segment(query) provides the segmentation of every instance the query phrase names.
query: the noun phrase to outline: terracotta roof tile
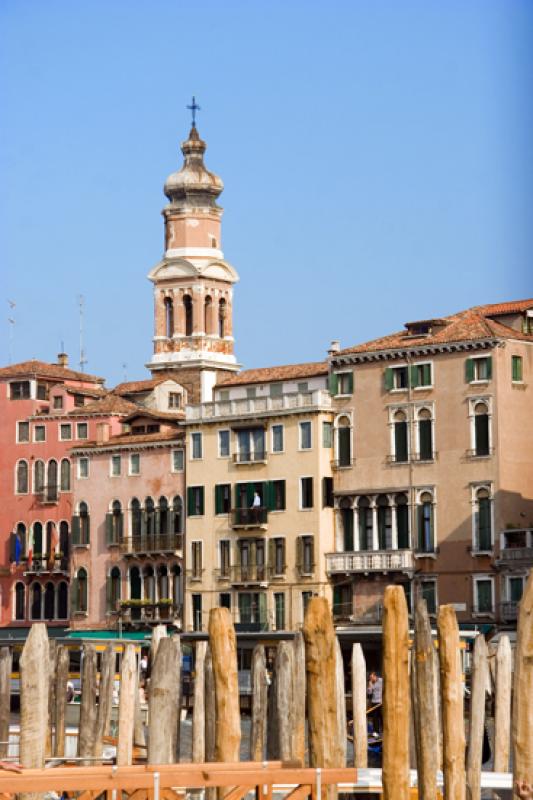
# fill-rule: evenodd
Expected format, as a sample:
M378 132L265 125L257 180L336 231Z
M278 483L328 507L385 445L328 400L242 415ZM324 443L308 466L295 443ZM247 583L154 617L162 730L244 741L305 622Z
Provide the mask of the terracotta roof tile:
M168 380L172 380L177 383L179 383L176 375L164 373L155 378L148 379L137 381L124 382L117 385L113 390L115 394L124 395L147 392L164 382Z
M86 405L76 408L69 412L69 416L84 416L94 414L116 414L125 415L130 414L138 409L137 405L125 399L110 392L104 397Z
M0 379L4 378L19 377L33 377L52 378L62 380L76 380L84 382L100 383L104 383L104 379L93 375L80 372L54 364L33 359L27 361L1 368L0 369Z
M231 376L220 381L216 384L216 388L251 384L264 383L275 381L283 381L324 375L328 375L328 363L324 362L314 362L299 364L277 366L246 370Z
M68 394L94 398L98 398L106 396L110 391L102 387L95 386L90 388L85 387L67 386L63 388L65 388Z
M472 310L482 314L485 316L496 316L517 313L521 313L527 310L533 309L533 298L528 299L492 304L488 304L474 307Z
M141 406L136 406L135 410L130 413L123 421L126 422L132 419L140 417L147 417L151 419L156 419L176 421L184 417L184 411L178 411L174 412L166 411L160 411L156 409L145 408Z
M72 450L81 450L90 449L109 448L118 445L133 445L154 442L169 442L178 440L183 438L184 434L181 430L177 429L174 431L169 431L144 434L121 434L116 436L110 437L108 441L100 443L93 441L72 448Z

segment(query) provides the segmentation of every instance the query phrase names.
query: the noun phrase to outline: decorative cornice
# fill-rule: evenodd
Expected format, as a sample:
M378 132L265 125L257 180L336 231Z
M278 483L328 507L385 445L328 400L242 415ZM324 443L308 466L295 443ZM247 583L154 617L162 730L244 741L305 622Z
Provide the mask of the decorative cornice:
M334 367L343 365L376 361L388 361L435 354L493 348L505 345L505 340L498 338L491 338L458 342L449 342L440 344L432 343L410 347L400 347L382 350L351 353L330 356L329 363Z

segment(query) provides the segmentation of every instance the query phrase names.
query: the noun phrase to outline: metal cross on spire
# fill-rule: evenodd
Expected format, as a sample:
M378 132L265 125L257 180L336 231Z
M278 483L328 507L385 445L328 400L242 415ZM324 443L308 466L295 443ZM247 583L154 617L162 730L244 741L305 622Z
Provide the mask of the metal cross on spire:
M196 102L195 97L194 95L192 98L192 103L191 105L187 105L187 109L191 111L192 113L192 126L196 128L196 112L202 109L201 108Z

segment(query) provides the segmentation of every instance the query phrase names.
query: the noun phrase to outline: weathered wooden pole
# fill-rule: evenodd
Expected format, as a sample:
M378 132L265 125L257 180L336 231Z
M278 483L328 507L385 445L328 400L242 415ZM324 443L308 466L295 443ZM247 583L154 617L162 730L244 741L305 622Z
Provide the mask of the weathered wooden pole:
M153 664L157 651L158 646L161 640L167 637L167 631L165 625L160 624L154 627L152 631L150 651L150 655L151 663Z
M464 713L462 673L460 657L460 647L459 634L455 612L451 605L440 606L438 617L440 674L442 705L444 796L445 800L466 800L465 748Z
M410 703L411 712L409 716L409 761L410 769L416 769L420 759L418 740L416 732L419 717L418 698L416 690L417 672L416 660L412 651L408 652L408 668L410 688Z
M340 751L341 763L342 768L346 766L347 742L347 722L344 666L342 653L338 639L336 637L336 690L337 712L337 738Z
M310 767L342 767L342 751L338 741L337 699L336 682L336 638L328 601L322 597L312 597L308 603L303 630L306 647L306 661L309 751Z
M255 645L252 655L251 677L252 689L252 703L250 745L250 761L263 761L265 757L267 722L267 692L268 688L267 681L265 650L263 645Z
M481 794L481 777L482 755L485 715L485 699L488 676L487 646L483 635L478 635L475 640L474 645L472 667L469 725L469 736L466 767L467 800L480 800Z
M148 764L169 764L175 762L176 737L177 727L176 716L179 716L179 691L181 651L180 644L178 637L167 637L161 639L157 648L156 656L152 666L149 699L150 710L149 725Z
M97 656L95 646L87 643L83 648L82 678L81 685L81 700L78 742L78 756L90 758L94 753L96 730L97 706L96 702L97 664ZM89 760L81 761L81 765L89 766L93 763Z
M0 759L5 758L8 752L8 746L10 718L10 702L11 682L12 660L12 654L9 647L1 647L0 650Z
M513 783L524 781L531 783L533 779L533 569L530 573L520 604L515 655L513 718L512 727L513 763Z
M357 643L352 646L352 709L354 748L354 767L359 768L368 768L368 738L366 708L367 698L366 663L361 645Z
M65 646L60 644L57 648L56 655L55 691L54 695L55 709L55 723L54 756L65 756L65 710L67 699L67 690L69 663L69 651Z
M135 717L135 695L137 688L137 669L135 653L135 646L131 644L125 644L122 658L119 705L119 730L117 752L117 766L128 766L132 764L133 744Z
M205 675L205 753L206 761L210 763L215 761L215 740L216 718L215 688L212 657L210 645L208 645L206 654L204 671Z
M20 729L20 762L23 767L44 769L45 757L46 735L48 717L49 646L45 623L34 623L31 628L20 659L20 698L21 706ZM35 793L21 793L18 800L27 800L41 796Z
M113 700L113 695L115 675L115 666L116 656L114 646L109 644L102 655L99 689L99 697L93 755L98 756L102 754L104 744L103 737L109 734Z
M57 642L54 640L49 640L49 686L48 709L48 720L46 746L46 753L47 757L51 756L54 748L54 733L56 721L55 716L56 707L55 704L55 680L56 670Z
M415 612L415 636L412 654L412 664L414 671L417 714L415 720L415 734L417 745L418 788L420 800L434 800L437 792L436 772L439 766L437 697L436 690L437 678L431 627L425 600L417 601Z
M494 747L494 772L507 772L509 768L511 717L512 656L510 641L508 635L502 635L498 644L496 655L495 686L495 724Z
M277 719L277 726L279 745L279 758L284 761L292 760L293 724L293 660L294 652L291 642L283 641L278 644L275 665L275 711Z
M383 796L384 800L407 800L409 796L409 716L410 712L408 662L408 613L404 590L402 586L387 586L384 596L383 639L383 749L382 770Z
M293 721L292 732L293 736L292 751L292 758L303 766L305 766L305 742L306 720L306 680L305 657L305 644L302 632L298 631L295 635L293 641Z
M240 723L240 712L236 644L235 633L228 608L215 608L210 610L209 619L209 640L211 649L215 689L216 715L215 748L215 760L223 762L236 762L240 760L240 742L241 738Z
M194 702L192 732L192 761L195 763L201 763L205 761L205 660L207 648L207 641L201 641L196 644L195 651L195 671L194 694Z

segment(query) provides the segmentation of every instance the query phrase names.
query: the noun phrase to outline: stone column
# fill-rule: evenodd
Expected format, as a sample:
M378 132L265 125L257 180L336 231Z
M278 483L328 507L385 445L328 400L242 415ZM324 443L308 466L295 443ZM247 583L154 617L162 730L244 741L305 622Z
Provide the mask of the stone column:
M398 538L397 515L397 509L395 501L393 495L388 495L389 504L391 511L391 543L393 551L398 549Z
M372 524L372 549L375 551L379 550L378 527L378 517L377 500L377 496L375 495L371 497Z
M359 512L357 504L357 497L354 501L353 509L354 519L354 551L360 551L361 549L360 533L359 524Z

